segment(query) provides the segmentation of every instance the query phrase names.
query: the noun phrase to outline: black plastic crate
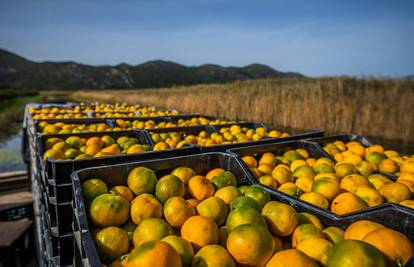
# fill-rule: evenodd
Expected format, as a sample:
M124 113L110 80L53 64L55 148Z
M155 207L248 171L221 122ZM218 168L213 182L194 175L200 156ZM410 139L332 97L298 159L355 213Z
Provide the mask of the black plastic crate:
M363 210L348 214L342 215L335 214L329 210L320 208L302 200L261 184L257 180L246 165L242 162L241 157L249 155L256 157L266 152L271 152L279 154L292 149L304 148L309 152L311 156L316 158L327 157L327 153L314 143L307 141L292 141L288 142L231 149L228 152L240 158L244 171L249 174L251 180L263 187L277 199L282 202L287 203L299 211L303 211L310 212L316 215L321 219L323 223L340 227L347 226L357 220L370 220L378 222L386 226L397 230L403 233L414 242L414 210L397 204L389 203L367 208Z
M45 139L52 137L57 137L66 138L70 136L74 136L75 134L67 134L61 135L39 136L39 154L38 156L40 165L46 179L55 181L55 185L71 183L70 176L72 172L81 169L96 166L108 165L141 160L157 158L166 158L174 156L187 155L200 152L198 148L193 146L187 146L179 149L160 151L149 151L137 154L128 154L130 155L123 154L111 156L78 160L57 160L49 159L45 162L40 155L43 155L43 143ZM152 150L152 142L146 131L133 130L135 131L98 132L94 133L84 133L76 134L78 136L85 137L109 135L113 137L118 137L126 135L137 137L142 144L148 144Z
M47 188L48 196L55 199L56 203L61 203L70 202L72 199L72 185L71 183L65 184L56 185L55 181L53 180L47 180L48 184Z
M153 160L131 163L91 168L78 171L72 174L72 179L75 197L73 202L75 213L74 225L79 224L74 227L79 227L78 231L75 231L75 236L78 244L80 244L85 253L87 265L92 266L101 266L102 264L95 249L95 245L89 232L88 221L82 193L81 184L85 180L93 178L98 178L106 182L109 186L122 184L126 184L128 173L134 168L140 166L145 166L155 171L158 177L169 172L176 167L182 166L191 167L197 173L204 173L214 168L220 167L232 172L237 178L239 185L247 184L251 184L250 178L241 167L241 163L235 156L224 153L208 153L158 160Z

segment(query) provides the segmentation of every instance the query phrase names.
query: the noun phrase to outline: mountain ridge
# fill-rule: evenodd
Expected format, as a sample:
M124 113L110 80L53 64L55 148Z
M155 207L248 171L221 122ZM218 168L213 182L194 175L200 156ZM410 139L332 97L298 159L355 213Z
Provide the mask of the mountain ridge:
M160 60L154 60L134 65L123 63L112 65L93 66L73 61L65 61L59 62L49 61L35 62L21 56L0 48L0 88L33 89L41 90L62 89L135 89L167 87L205 83L226 83L238 80L244 80L262 78L300 77L304 75L293 72L282 72L274 69L269 66L257 63L253 63L242 67L226 67L210 63L197 66L186 66L172 61Z

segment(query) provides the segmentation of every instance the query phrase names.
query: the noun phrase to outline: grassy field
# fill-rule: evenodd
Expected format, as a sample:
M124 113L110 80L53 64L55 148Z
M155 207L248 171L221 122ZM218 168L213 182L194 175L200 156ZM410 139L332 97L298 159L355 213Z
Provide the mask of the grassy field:
M376 142L385 142L401 148L412 149L414 145L414 110L412 106L414 102L414 82L405 80L371 79L357 79L345 78L315 78L254 80L227 84L202 85L162 89L102 91L89 91L75 92L72 97L80 99L90 99L102 101L127 101L167 108L175 108L184 113L199 113L233 119L238 119L264 122L268 127L299 129L314 129L319 128L331 133L346 132L355 133L373 138Z

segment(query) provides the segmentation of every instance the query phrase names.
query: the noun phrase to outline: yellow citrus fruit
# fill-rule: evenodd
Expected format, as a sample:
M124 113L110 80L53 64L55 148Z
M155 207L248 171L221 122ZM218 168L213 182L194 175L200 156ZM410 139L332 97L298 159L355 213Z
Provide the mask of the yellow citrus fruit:
M185 167L179 167L175 169L171 172L171 175L174 175L181 179L184 184L186 184L189 180L192 177L196 175L196 173L191 168Z
M146 150L143 145L137 144L135 144L131 146L127 149L126 154L134 154L139 153L146 152Z
M341 189L348 192L354 193L358 187L362 186L371 187L372 187L368 179L363 176L357 174L353 174L351 175L350 175L343 177L340 183L340 189Z
M280 185L277 189L277 190L291 196L297 196L301 194L301 191L296 184L292 183L291 182ZM306 179L305 177L304 179Z
M383 173L392 174L398 172L398 166L393 160L389 159L386 159L382 160L378 167L379 171Z
M338 182L334 180L327 178L321 178L319 179L313 183L312 190L314 192L316 192L322 195L330 201L332 201L340 192L340 187Z
M223 224L225 222L227 215L227 206L225 202L220 198L213 196L202 201L198 204L196 208L199 215L213 219L216 224L219 225Z
M49 158L55 159L58 160L62 160L66 159L65 154L62 152L58 150L52 149L48 149L44 154L43 159L46 160Z
M396 183L391 183L384 186L380 189L380 194L389 202L400 203L401 201L410 199L412 195L409 189L406 185L400 183L394 182Z
M333 201L331 205L331 211L337 214L341 215L358 211L364 209L368 207L367 203L353 193L346 192L338 195Z
M307 192L309 193L305 193L300 196L300 199L314 205L319 207L323 209L328 209L329 207L329 203L328 199L321 194L316 192Z
M133 191L135 195L138 195L144 193L148 193L153 194L155 191L155 187L157 182L157 178L155 172L148 168L144 167L135 167L129 174L127 180L128 187Z
M290 169L292 173L294 172L297 167L304 166L308 166L308 165L305 160L299 159L294 161L293 161L290 166Z
M370 176L373 172L374 171L372 165L367 161L362 161L359 163L355 165L357 166L355 166L359 173L365 177L366 177Z
M313 189L312 188L314 181L313 179L303 177L299 177L295 182L296 186L302 191L305 192L309 192Z
M296 150L304 159L308 159L309 158L309 154L307 150L302 148L297 149Z
M310 158L306 159L306 162L308 166L313 167L316 163L316 159L314 158Z
M187 219L193 216L195 216L195 210L184 198L180 197L172 197L167 200L164 206L164 216L167 222L173 227L181 227Z
M293 233L292 238L292 247L294 248L301 242L308 239L317 238L323 238L324 236L321 230L312 224L302 224L297 227Z
M236 198L230 203L230 209L232 210L243 207L250 207L255 209L260 212L261 208L259 204L255 199L245 196L240 196Z
M384 226L378 223L372 222L374 221L364 220L359 220L359 221L352 223L346 230L344 234L344 239L349 239L358 240L362 241L366 235L373 231L378 229L381 228L385 228Z
M413 209L414 209L414 200L403 200L405 201L401 201L399 204L410 208Z
M162 205L153 195L144 193L140 195L133 199L131 203L131 217L134 223L138 225L143 219L150 218L161 218L163 213L163 209Z
M261 187L257 185L251 185L246 188L243 193L245 197L246 196L255 199L259 204L260 206L264 206L266 203L270 201L270 194Z
M114 226L120 226L128 220L129 216L130 206L129 202L122 197L106 193L95 197L91 204L89 212L90 217L92 221L95 225L103 227Z
M310 238L312 239L307 239L302 241L298 244L296 248L315 260L317 262L322 266L327 266L328 256L333 246L333 244L323 238Z
M196 255L195 255L191 265L193 267L203 267L207 266L226 267L237 267L232 257L226 249L221 246L217 245L207 245L199 250Z
M262 215L268 224L269 228L272 233L282 237L291 235L299 223L299 216L294 208L286 204L275 201L270 201L263 207L262 211Z
M217 226L213 220L209 218L198 215L190 217L182 226L181 229L181 236L192 244L195 249L198 250L202 247L213 244L218 244L219 238L219 231Z
M182 263L179 255L173 247L167 243L162 241L150 241L145 243L144 243L132 250L128 257L127 267L181 267Z
M225 172L225 170L221 168L218 168L214 169L210 171L206 174L206 177L208 180L212 180L214 177L223 172Z
M274 166L275 162L275 155L273 153L267 152L265 153L261 156L261 157L259 161L259 164L269 164L273 166Z
M308 166L298 166L293 173L293 177L298 178L306 178L313 179L316 174L312 168Z
M197 199L197 200L201 201L210 197L214 195L215 191L214 186L211 182L211 181L200 175L196 175L198 176L193 176L188 182L188 186L189 192L193 198Z
M246 156L242 157L243 162L250 168L256 168L258 164L255 158L251 156Z
M414 173L414 160L412 159L410 160L408 160L402 163L400 167L400 172L403 173L403 172Z
M339 242L333 246L328 257L327 266L332 267L356 266L361 267L384 267L388 266L387 261L385 257L378 249L371 245L367 243L357 240L344 240Z
M101 147L103 146L103 143L99 137L91 137L87 139L85 145L86 143L87 148L89 146L95 145Z
M406 180L398 178L396 182L404 185L408 187L408 189L412 192L410 193L414 193L414 181Z
M240 207L232 210L229 214L227 218L226 223L227 231L230 232L238 226L246 224L260 224L264 226L266 226L267 225L265 220L259 212L255 209L251 207L246 206L244 207Z
M374 246L378 249L394 262L398 264L403 264L407 263L410 258L414 255L414 247L411 241L405 236L399 232L396 231L389 228L379 228L369 233L361 240Z
M132 192L128 187L120 185L118 185L113 187L108 191L113 194L118 195L124 198L129 202L130 202L133 200L134 196Z
M373 206L379 205L385 202L384 201L384 200L380 193L375 189L370 187L364 186L359 186L354 193L368 204L368 206L372 207Z
M380 190L384 185L394 182L392 180L380 174L373 174L368 177L369 182L374 186L376 190Z
M274 248L273 253L276 253L283 250L284 248L283 249L283 244L282 240L278 237L274 235L272 235L273 242L273 246Z
M261 163L257 168L257 170L261 172L262 173L270 175L272 173L273 167L273 166L269 164Z
M322 231L324 227L323 226L321 222L315 215L306 212L302 212L300 213L299 214L299 225L306 224L311 224L318 228L318 229Z
M221 188L215 192L214 196L218 197L221 199L228 205L236 198L242 195L240 191L237 187L233 186L228 186Z
M280 185L289 182L293 182L294 180L291 172L288 166L281 164L274 168L271 174L272 176Z
M117 258L127 253L129 248L129 240L127 232L121 228L117 227L108 227L101 230L96 234L95 241L96 247L101 258L107 261L107 260L112 261Z
M414 172L401 172L398 177L398 179L412 181L410 182L414 182Z
M82 183L82 190L85 201L88 205L92 202L94 198L102 194L108 193L108 190L106 185L102 180L98 179L89 179Z
M156 198L162 202L160 203L165 203L168 199L168 198L176 196L183 197L184 197L185 193L185 188L184 184L181 179L174 175L166 175L159 179L156 185L155 192Z
M192 206L193 208L197 208L196 207L200 202L199 200L195 199L187 199L186 202Z
M157 151L166 150L171 148L169 144L165 142L159 142L155 144L153 148L153 151Z
M323 173L316 175L314 178L315 182L316 181L322 178L326 178L331 179L335 181L340 182L340 179L338 175L334 173Z
M276 189L278 185L277 181L270 175L266 174L267 175L263 175L258 178L259 182L260 183L269 187Z
M357 170L352 164L343 162L338 162L335 167L335 171L340 177L344 177L352 174L356 174L357 172Z
M163 220L159 218L148 218L143 220L140 224L138 224L134 232L133 237L133 243L135 247L137 247L142 244L149 241L155 241L163 239L165 237L174 234L169 224Z
M228 237L227 242L227 248L232 256L239 264L249 266L264 266L269 260L272 257L274 248L272 236L268 230L263 226L259 224L245 224L237 227L231 231Z
M176 251L180 257L183 266L190 266L194 255L194 251L193 248L189 242L183 238L182 238L178 236L171 235L162 239L161 241L165 242L172 246Z
M296 249L288 249L275 253L268 263L267 262L266 267L291 267L295 266L306 267L317 267L319 266L312 258L308 256L304 253Z
M322 231L326 239L334 244L335 244L343 240L344 238L344 231L340 228L332 226L324 229Z
M106 153L112 155L120 154L121 152L121 151L118 145L116 144L112 144L114 145L111 145L102 149L101 152Z

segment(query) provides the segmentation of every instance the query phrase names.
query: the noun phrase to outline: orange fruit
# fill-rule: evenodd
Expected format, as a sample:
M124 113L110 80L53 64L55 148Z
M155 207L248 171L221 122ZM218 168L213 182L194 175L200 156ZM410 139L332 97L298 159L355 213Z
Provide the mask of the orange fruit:
M385 228L384 226L378 223L372 222L374 221L364 220L360 220L356 222L351 224L346 230L344 234L344 239L349 239L358 240L362 241L366 235L373 231L378 229L381 228Z
M353 174L351 175L350 175L343 177L340 183L340 189L353 193L355 192L357 188L361 186L372 187L368 179L363 176L357 174Z
M57 160L62 160L66 159L65 154L62 152L58 150L52 149L48 149L44 154L43 159L46 160L49 158L51 158Z
M193 208L197 208L196 207L200 202L199 200L195 199L187 199L186 202L192 206Z
M344 231L341 229L337 227L332 226L324 229L322 231L325 237L325 239L335 244L343 240L344 240Z
M336 197L333 201L331 205L331 211L337 214L341 215L358 211L364 209L368 207L367 203L360 198L356 195L352 193L346 192L347 193L342 193Z
M313 183L312 187L312 191L315 192L319 193L329 200L330 201L332 201L340 192L340 186L338 182L334 180L327 178L321 178L319 179Z
M128 201L121 197L110 194L101 194L94 199L91 204L89 212L90 218L95 225L103 227L114 226L120 226L126 222L129 217L130 205Z
M121 228L117 227L108 227L101 230L96 234L95 241L96 247L98 251L100 257L105 261L112 261L117 258L127 253L129 248L129 240L127 232Z
M412 195L411 192L407 186L403 184L396 182L395 183L391 183L383 186L380 190L380 194L389 202L399 203L401 201L410 199Z
M300 213L299 214L299 225L306 224L311 224L315 226L320 230L322 231L324 227L323 226L321 222L315 215L306 212L302 212Z
M190 266L194 255L194 251L193 248L189 242L183 238L176 236L171 235L162 239L161 241L165 242L172 246L176 251L179 255L183 266Z
M269 228L272 233L282 237L291 235L299 223L299 216L294 208L286 204L275 201L270 201L264 206L262 210L262 214L269 226Z
M242 195L240 191L237 187L233 186L228 186L221 188L215 192L214 196L218 197L221 199L228 205L236 198Z
M307 192L309 193L305 193L300 196L300 199L314 205L319 207L323 209L328 209L329 207L329 203L328 199L321 194L316 192Z
M207 245L199 250L196 255L195 255L191 265L193 267L203 267L207 266L224 267L237 267L232 257L226 249L221 246L217 245Z
M385 202L384 201L384 200L380 193L375 189L370 187L364 186L359 186L354 193L367 203L369 207L379 205Z
M384 255L378 249L371 245L367 243L357 240L344 240L339 242L333 246L328 257L327 266L332 267L358 266L359 267L384 267L388 266L387 261Z
M190 178L196 175L196 173L191 168L185 167L177 167L179 168L175 168L171 173L171 175L174 175L180 179L185 185L189 180Z
M227 215L227 206L225 202L220 198L213 196L202 201L197 205L196 209L198 214L205 217L211 218L218 225L220 225L224 223L226 219Z
M280 164L281 165L277 165L273 170L271 174L274 179L281 185L285 183L292 182L294 181L292 174L290 170L286 165Z
M163 239L165 237L173 234L172 230L168 223L161 219L157 218L147 218L142 221L136 228L133 235L133 243L135 247L137 247L142 244L149 241L155 241Z
M180 197L173 197L168 199L164 205L164 216L167 222L173 227L181 227L187 219L196 214L195 210L184 198Z
M288 250L283 250L274 254L272 258L270 260L266 265L266 267L317 267L319 266L313 259L302 252L296 249L286 249Z
M256 168L258 164L255 158L251 156L246 156L242 157L243 162L250 168Z
M267 175L263 175L258 178L259 183L275 189L277 188L278 184L276 180L270 175L266 174Z
M386 159L382 160L378 167L378 170L383 173L392 174L398 172L398 166L393 160L389 159Z
M212 178L211 181L215 186L218 190L219 189L226 186L237 186L237 179L234 175L234 174L228 171L225 171Z
M118 185L113 187L108 191L113 194L118 195L124 198L129 202L130 202L133 200L134 196L132 192L128 187L120 185Z
M144 243L132 250L128 257L127 267L181 267L182 265L181 260L179 255L173 247L167 243L162 241L151 241Z
M312 189L313 183L314 185L314 180L310 178L301 177L297 179L296 178L295 184L301 191L306 192L310 192Z
M155 191L155 187L157 182L157 178L155 172L148 168L144 167L135 167L129 174L127 180L128 187L133 191L135 195L140 195L138 194L146 193L153 194Z
M332 249L333 245L332 243L323 238L318 237L320 238L312 238L304 240L299 243L298 244L296 248L315 260L318 263L322 266L327 266L328 257L331 249Z
M292 238L292 247L294 248L301 242L308 239L315 238L322 238L324 237L322 231L318 228L312 224L302 224L297 227L293 233Z
M198 215L190 217L182 226L181 229L181 236L191 243L194 247L197 250L204 246L213 244L217 244L219 240L219 234L218 227L212 219Z
M246 224L260 224L264 226L267 226L266 222L262 216L256 209L249 207L245 206L247 207L240 207L235 209L230 212L227 218L226 223L227 230L229 233L235 228L238 226Z
M223 172L225 172L225 170L221 168L218 168L214 169L210 171L206 174L206 177L208 180L212 180L214 177Z
M252 198L244 196L240 196L236 198L230 203L230 209L232 210L243 207L250 207L256 209L259 213L261 209L260 206L257 201Z
M185 188L184 184L181 179L174 175L166 175L159 179L156 185L155 192L156 197L163 203L165 203L168 199L168 198L176 196L184 197L185 193Z
M272 257L274 248L272 236L268 230L263 226L259 224L245 224L237 227L231 231L228 237L227 242L227 248L231 255L238 263L242 265L253 266L264 266L269 260Z
M252 185L250 186L244 190L243 194L248 197L252 198L258 202L260 206L263 206L270 201L270 194L261 187L257 185Z
M163 209L162 205L153 195L149 194L142 194L133 199L133 200L131 204L131 217L134 223L138 225L139 224L140 224L143 219L152 218L160 218L162 217Z
M211 181L200 175L196 175L198 176L193 176L188 182L188 186L189 192L193 198L197 199L197 200L201 201L210 197L213 196L215 191L214 186L211 182Z
M389 259L398 264L403 264L407 263L410 258L414 255L414 247L410 240L405 236L399 232L396 231L389 228L379 228L373 231L372 231L365 236L362 241L370 244L374 246L387 256Z
M106 185L102 180L98 179L89 179L82 183L82 192L85 199L85 201L88 205L92 202L94 198L102 194L108 193L108 190Z
M102 149L103 143L99 137L91 137L86 140L86 146L88 147L93 145L98 146Z

